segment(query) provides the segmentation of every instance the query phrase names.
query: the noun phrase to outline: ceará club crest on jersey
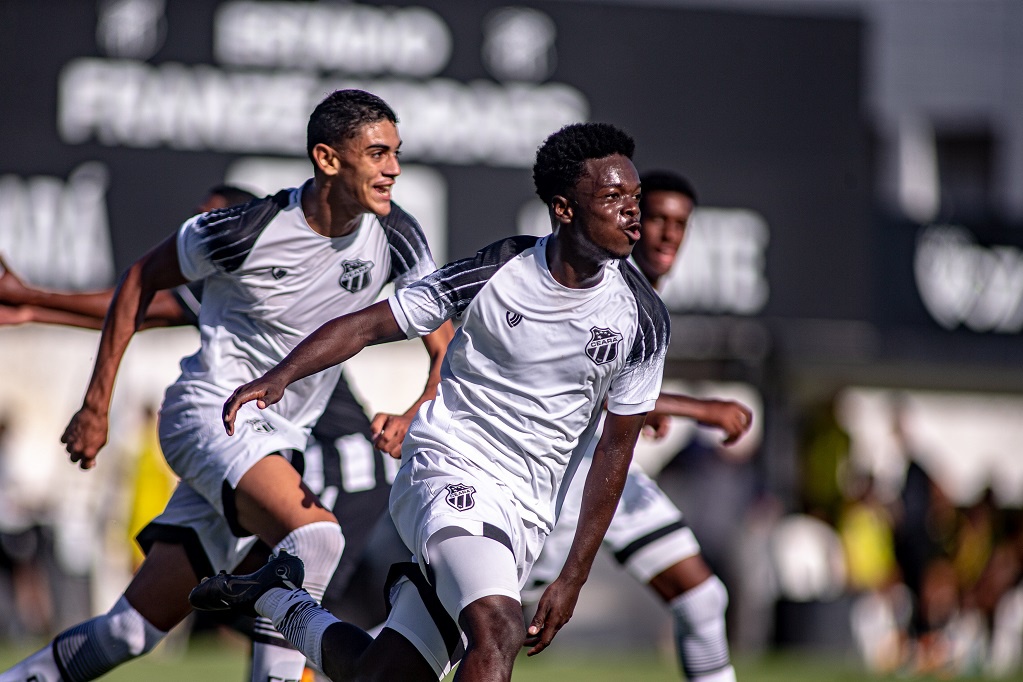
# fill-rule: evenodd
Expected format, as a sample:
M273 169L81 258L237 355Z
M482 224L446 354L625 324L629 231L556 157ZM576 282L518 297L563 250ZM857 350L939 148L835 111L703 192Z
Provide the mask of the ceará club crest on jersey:
M343 270L339 278L339 282L340 286L351 293L356 293L368 286L371 281L371 272L374 265L373 262L355 259L351 260L346 260L341 263Z
M450 506L459 511L465 511L474 507L475 503L474 498L475 488L464 484L452 484L447 486L447 490L446 501Z
M591 337L585 348L586 354L598 365L609 363L617 359L623 336L618 332L608 328L592 327L590 331Z

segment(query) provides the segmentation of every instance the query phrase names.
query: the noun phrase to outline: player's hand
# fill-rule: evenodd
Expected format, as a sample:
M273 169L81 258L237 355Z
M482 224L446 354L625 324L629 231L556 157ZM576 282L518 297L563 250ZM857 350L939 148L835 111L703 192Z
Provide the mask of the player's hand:
M0 326L12 326L27 323L32 321L31 312L24 306L17 306L0 304Z
M272 370L265 375L236 389L225 403L223 409L222 416L225 429L228 435L233 435L235 418L242 405L255 400L258 408L263 409L280 401L288 383L277 378L273 370Z
M1 255L0 257L0 303L8 305L22 305L25 301L25 296L29 289L15 274L9 267Z
M62 435L61 442L65 444L71 463L78 463L81 469L86 470L94 467L99 450L107 443L108 425L108 417L104 414L99 414L88 408L83 407L75 414Z
M703 425L718 428L725 432L726 438L722 441L722 445L730 445L735 443L748 431L752 424L752 411L746 406L734 401L712 400L710 402L708 416L699 422Z
M527 633L523 646L533 647L526 653L529 657L541 652L549 646L557 633L572 617L579 594L579 587L574 587L559 579L550 584L541 597L537 606L536 612L527 629Z
M647 416L644 423L642 433L645 438L656 440L660 440L667 436L670 429L671 421L670 415L663 413L650 412Z
M402 443L411 422L411 417L386 413L377 413L372 420L371 429L373 436L372 442L375 447L396 459L400 459Z

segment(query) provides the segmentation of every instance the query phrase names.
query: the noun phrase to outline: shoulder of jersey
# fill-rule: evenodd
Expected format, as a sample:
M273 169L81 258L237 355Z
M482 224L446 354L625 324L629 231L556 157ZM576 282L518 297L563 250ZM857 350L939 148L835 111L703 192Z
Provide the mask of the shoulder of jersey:
M225 270L232 271L239 268L258 237L273 218L289 205L291 190L282 190L276 194L252 200L247 203L211 211L199 216L195 229L209 241L214 258Z
M541 238L536 236L528 235L517 235L503 238L486 246L478 252L478 256L487 261L495 261L499 263L504 263L534 246Z
M397 229L410 225L415 227L421 229L418 220L396 203L392 201L389 215L378 217L379 222L386 227L391 227Z
M667 309L657 292L635 266L624 258L620 263L619 270L625 282L634 293L639 304L648 310L659 322L668 325L669 315Z

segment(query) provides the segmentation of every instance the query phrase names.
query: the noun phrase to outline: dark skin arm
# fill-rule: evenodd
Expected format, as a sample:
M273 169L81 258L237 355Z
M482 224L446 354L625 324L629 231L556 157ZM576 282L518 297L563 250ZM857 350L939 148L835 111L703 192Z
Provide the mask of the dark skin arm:
M527 655L535 655L547 648L557 633L571 618L581 589L588 577L595 556L607 531L622 493L636 442L643 425L645 413L623 416L609 412L606 416L603 432L593 455L590 471L585 481L578 527L568 558L559 576L545 591L538 604L536 612L528 628L524 645L532 647Z
M401 444L412 420L423 403L434 398L440 379L440 372L448 345L454 335L454 326L447 320L440 328L421 338L430 357L430 370L426 385L420 398L402 415L379 413L374 416L372 423L373 446L397 459L401 457Z
M132 336L142 327L147 309L156 291L184 284L186 280L180 271L174 235L159 244L128 268L118 284L104 322L93 373L81 408L73 417L61 438L72 462L77 462L82 469L92 468L99 451L107 441L109 407L117 370Z
M701 425L720 429L726 434L722 445L731 445L738 441L749 429L752 424L752 411L746 406L732 400L700 399L679 394L661 393L657 400L655 408L647 417L645 431L654 438L663 438L667 433L671 416L693 419Z
M258 408L263 409L278 402L283 396L285 389L293 382L348 360L368 345L401 340L406 338L392 314L387 301L381 301L366 308L327 322L300 343L275 367L263 376L236 389L224 405L223 414L224 425L227 433L233 435L235 418L240 407L247 402L256 401Z

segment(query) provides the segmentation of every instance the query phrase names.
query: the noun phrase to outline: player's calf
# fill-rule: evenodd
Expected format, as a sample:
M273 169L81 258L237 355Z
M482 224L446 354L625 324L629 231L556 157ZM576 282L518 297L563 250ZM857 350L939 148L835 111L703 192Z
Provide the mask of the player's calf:
M680 595L669 603L674 619L678 653L687 678L695 682L735 682L735 672L731 665L725 625L725 612L728 602L727 590L718 577L714 575Z
M1 682L83 682L96 679L123 663L150 652L167 634L149 623L122 596L110 611L60 633L50 646L24 660L0 676Z

